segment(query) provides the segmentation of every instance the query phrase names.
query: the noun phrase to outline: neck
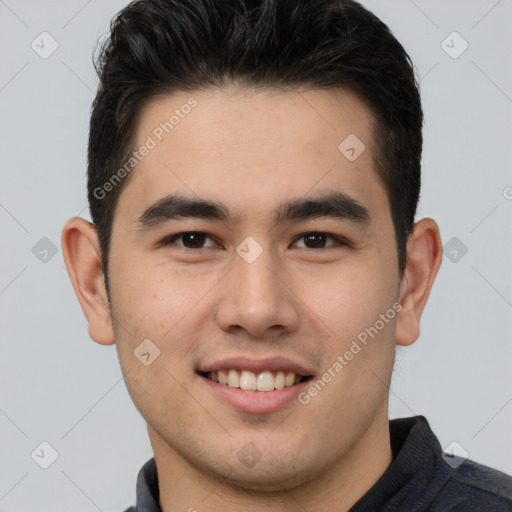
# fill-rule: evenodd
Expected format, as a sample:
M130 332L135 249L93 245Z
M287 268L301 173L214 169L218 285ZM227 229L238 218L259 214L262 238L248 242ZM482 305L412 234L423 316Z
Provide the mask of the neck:
M294 488L280 492L276 491L269 492L244 489L235 485L228 485L220 475L207 474L191 464L174 450L148 425L148 430L157 465L160 493L160 506L163 512L237 512L241 510L249 512L296 512L297 508L305 510L335 510L339 512L348 511L378 480L389 466L393 459L390 442L388 417L386 408L386 414L381 414L377 417L357 444L339 460L311 479Z

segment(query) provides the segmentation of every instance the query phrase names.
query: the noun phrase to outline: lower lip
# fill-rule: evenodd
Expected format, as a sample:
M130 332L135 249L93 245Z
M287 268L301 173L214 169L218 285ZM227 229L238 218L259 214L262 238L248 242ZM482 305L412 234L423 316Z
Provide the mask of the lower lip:
M310 385L310 378L296 385L285 387L280 390L268 391L269 392L248 391L215 382L205 377L200 376L201 379L217 397L235 407L242 412L255 413L268 413L277 411L295 400L298 402L298 394Z

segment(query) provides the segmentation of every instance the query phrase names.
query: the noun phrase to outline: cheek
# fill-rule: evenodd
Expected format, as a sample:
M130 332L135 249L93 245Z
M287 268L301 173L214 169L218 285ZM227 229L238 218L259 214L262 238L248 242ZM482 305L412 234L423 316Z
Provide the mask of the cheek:
M132 326L138 333L148 337L152 336L163 341L189 312L197 305L204 293L203 289L207 283L201 278L190 273L177 270L165 265L145 264L141 262L121 260L117 266L112 281L112 295L113 301L116 306L116 313L128 324Z
M328 273L313 275L308 278L309 285L304 290L307 305L316 313L341 340L356 336L361 330L374 324L377 319L391 307L397 297L398 285L393 272L386 271L378 260L371 261L367 260L345 267L341 265L335 270Z
M310 306L328 326L330 331L329 338L325 340L322 348L324 355L325 371L330 370L333 384L327 393L334 402L345 401L350 410L355 404L353 400L368 398L365 406L360 403L358 407L372 407L373 402L378 403L382 398L391 374L395 353L395 331L397 316L397 276L392 272L385 272L380 261L376 259L331 273L328 279L312 281L315 285L310 287L308 297ZM330 376L325 374L325 380L330 380Z
M209 295L218 279L214 276L203 273L178 270L168 265L136 264L132 261L125 261L117 267L116 278L113 282L112 296L116 311L115 315L119 322L116 331L116 343L121 365L127 381L127 386L134 401L142 414L149 414L150 405L145 411L144 404L155 403L156 397L148 398L160 389L162 395L177 398L171 405L164 405L165 409L173 410L186 405L178 403L184 395L179 383L192 386L193 374L190 370L198 343L205 342L204 330L211 312L211 301ZM136 356L140 343L148 338L158 349L153 349L158 355L149 367L144 366Z
M149 421L158 423L157 413L167 417L171 417L187 407L187 397L180 384L188 385L191 377L188 364L184 364L188 353L196 338L190 323L193 312L197 317L194 308L203 293L201 288L188 277L178 274L163 266L150 266L125 260L119 262L112 280L112 298L114 306L116 345L127 388L135 405L143 417Z

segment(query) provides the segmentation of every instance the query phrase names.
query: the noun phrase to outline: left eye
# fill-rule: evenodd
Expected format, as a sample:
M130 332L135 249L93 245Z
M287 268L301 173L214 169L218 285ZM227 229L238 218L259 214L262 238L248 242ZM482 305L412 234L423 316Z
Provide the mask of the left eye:
M190 249L200 249L204 247L213 247L218 245L206 233L198 232L183 232L168 237L162 241L162 246L173 244L178 240L183 241L177 244ZM310 249L331 247L337 245L347 245L344 241L338 237L326 233L318 232L310 232L300 235L295 241L304 240L304 244L302 248ZM208 239L212 241L211 245L204 246L204 242ZM328 239L335 241L329 245L325 245Z
M306 241L306 244L311 244L311 246L305 248L321 248L330 247L334 245L344 245L341 239L332 235L326 233L318 232L310 232L301 235L297 240L302 239ZM334 240L334 244L329 245L325 246L325 241L328 239Z

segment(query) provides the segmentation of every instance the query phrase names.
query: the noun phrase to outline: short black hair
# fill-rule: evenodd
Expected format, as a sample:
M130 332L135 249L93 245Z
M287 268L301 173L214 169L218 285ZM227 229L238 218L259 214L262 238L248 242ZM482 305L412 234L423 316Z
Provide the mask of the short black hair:
M111 22L110 35L102 45L94 64L100 80L97 93L92 105L88 151L88 197L91 216L98 234L107 293L110 299L108 279L108 260L114 212L119 195L130 174L118 172L133 152L133 139L141 110L154 98L180 91L197 91L234 84L278 90L312 88L342 88L357 94L374 114L374 166L387 191L395 232L399 269L402 274L407 260L406 244L413 227L420 190L423 115L418 84L410 57L385 24L358 2L349 0L137 0L127 5ZM119 184L105 188L113 176L123 177Z

